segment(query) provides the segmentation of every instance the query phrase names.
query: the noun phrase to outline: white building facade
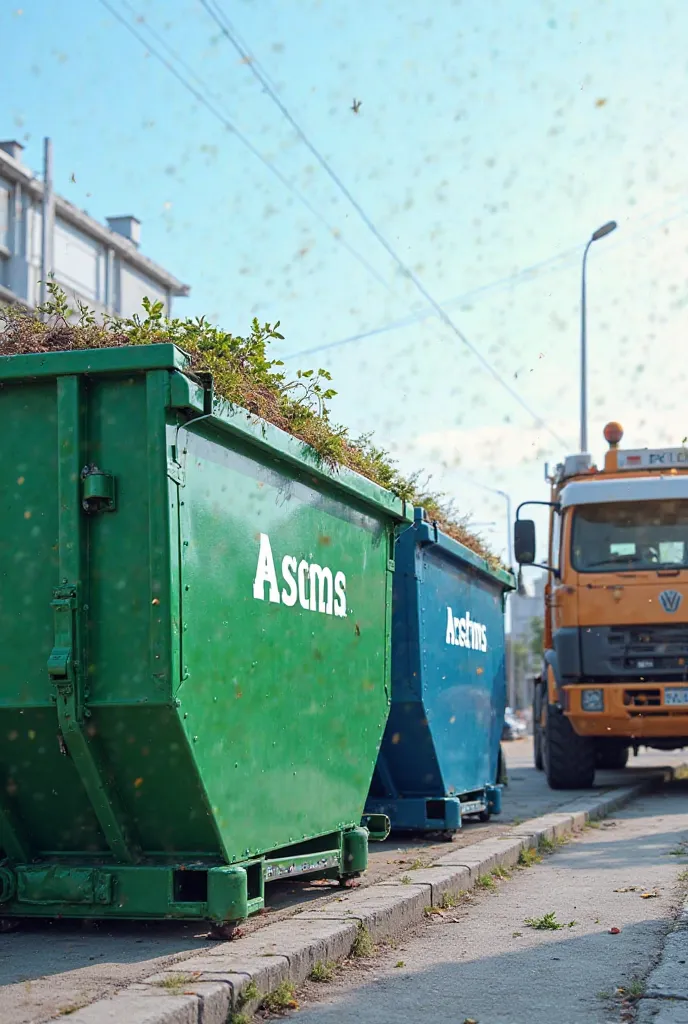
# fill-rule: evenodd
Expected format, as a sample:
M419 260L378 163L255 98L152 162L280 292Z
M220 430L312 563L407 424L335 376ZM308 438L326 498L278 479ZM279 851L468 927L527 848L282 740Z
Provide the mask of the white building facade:
M140 311L143 297L163 302L166 315L170 315L173 298L188 295L190 288L139 251L140 223L132 216L108 218L108 227L104 226L63 198L55 194L46 228L46 265L73 305L79 300L97 312L126 317ZM0 142L0 301L18 303L32 309L40 302L44 205L44 185L22 162L22 146L16 142Z

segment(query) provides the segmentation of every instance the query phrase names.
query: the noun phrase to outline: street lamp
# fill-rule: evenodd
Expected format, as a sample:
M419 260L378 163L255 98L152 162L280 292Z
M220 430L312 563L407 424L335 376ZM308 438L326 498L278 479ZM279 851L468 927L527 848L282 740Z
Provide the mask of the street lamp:
M587 347L586 324L586 271L587 257L590 246L596 241L613 232L617 226L616 221L610 221L596 230L587 243L583 254L582 267L581 302L581 379L580 386L581 390L580 399L580 449L582 453L587 453Z

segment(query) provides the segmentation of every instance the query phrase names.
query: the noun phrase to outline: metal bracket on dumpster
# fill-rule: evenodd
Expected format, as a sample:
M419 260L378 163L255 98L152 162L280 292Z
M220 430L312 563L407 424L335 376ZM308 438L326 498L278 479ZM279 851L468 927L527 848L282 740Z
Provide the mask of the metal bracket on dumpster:
M54 646L48 660L48 672L58 691L58 698L65 702L65 714L75 721L79 720L81 709L77 694L74 657L74 640L76 628L75 622L77 607L77 588L73 586L62 586L54 590L54 598L51 604L54 615Z
M94 514L114 511L116 506L115 497L115 480L112 474L100 470L97 466L92 464L85 467L81 470L82 490L82 509L89 514Z
M361 821L362 827L366 828L369 834L370 841L379 842L385 841L389 836L391 829L391 822L387 815L379 813L372 813L364 816Z
M99 757L83 726L83 719L90 717L90 711L84 708L84 699L88 694L83 692L77 644L78 587L66 583L53 591L54 634L54 646L48 661L48 673L57 690L56 698L60 745L70 756L85 789L108 844L117 860L124 863L135 863L140 857L140 851L128 834L124 814L117 795L102 768Z

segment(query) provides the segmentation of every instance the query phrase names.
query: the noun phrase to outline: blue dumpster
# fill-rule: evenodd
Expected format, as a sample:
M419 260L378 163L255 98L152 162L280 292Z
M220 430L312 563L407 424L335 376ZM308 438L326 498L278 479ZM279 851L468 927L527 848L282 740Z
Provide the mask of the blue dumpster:
M463 816L478 815L484 820L501 809L499 777L500 741L506 701L504 606L507 593L515 588L515 579L507 572L491 569L487 562L428 522L424 510L416 508L414 524L401 534L396 543L396 566L393 589L391 708L365 810L366 814L387 814L393 830L453 832L461 827Z

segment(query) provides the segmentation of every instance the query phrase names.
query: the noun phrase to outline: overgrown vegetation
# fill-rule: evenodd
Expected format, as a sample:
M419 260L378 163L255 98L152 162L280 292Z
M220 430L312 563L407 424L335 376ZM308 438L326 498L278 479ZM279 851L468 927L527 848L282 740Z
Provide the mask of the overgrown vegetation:
M52 279L46 284L51 298L35 314L15 307L0 307L0 355L10 355L173 342L190 355L190 374L212 374L216 394L283 429L312 447L323 462L332 468L346 466L413 504L423 507L440 528L497 567L500 562L470 528L468 518L461 516L446 495L431 492L428 480L419 473L404 477L386 451L376 445L370 434L353 439L346 428L330 420L330 401L337 393L331 386L331 377L326 368L299 370L293 380L286 377L281 360L269 358L268 348L275 340L282 341L278 322L273 325L254 319L247 337L234 335L212 326L203 318L165 318L162 303L143 299L143 315L126 318L107 316L97 319L93 310L78 301L76 310L71 308L66 295Z

